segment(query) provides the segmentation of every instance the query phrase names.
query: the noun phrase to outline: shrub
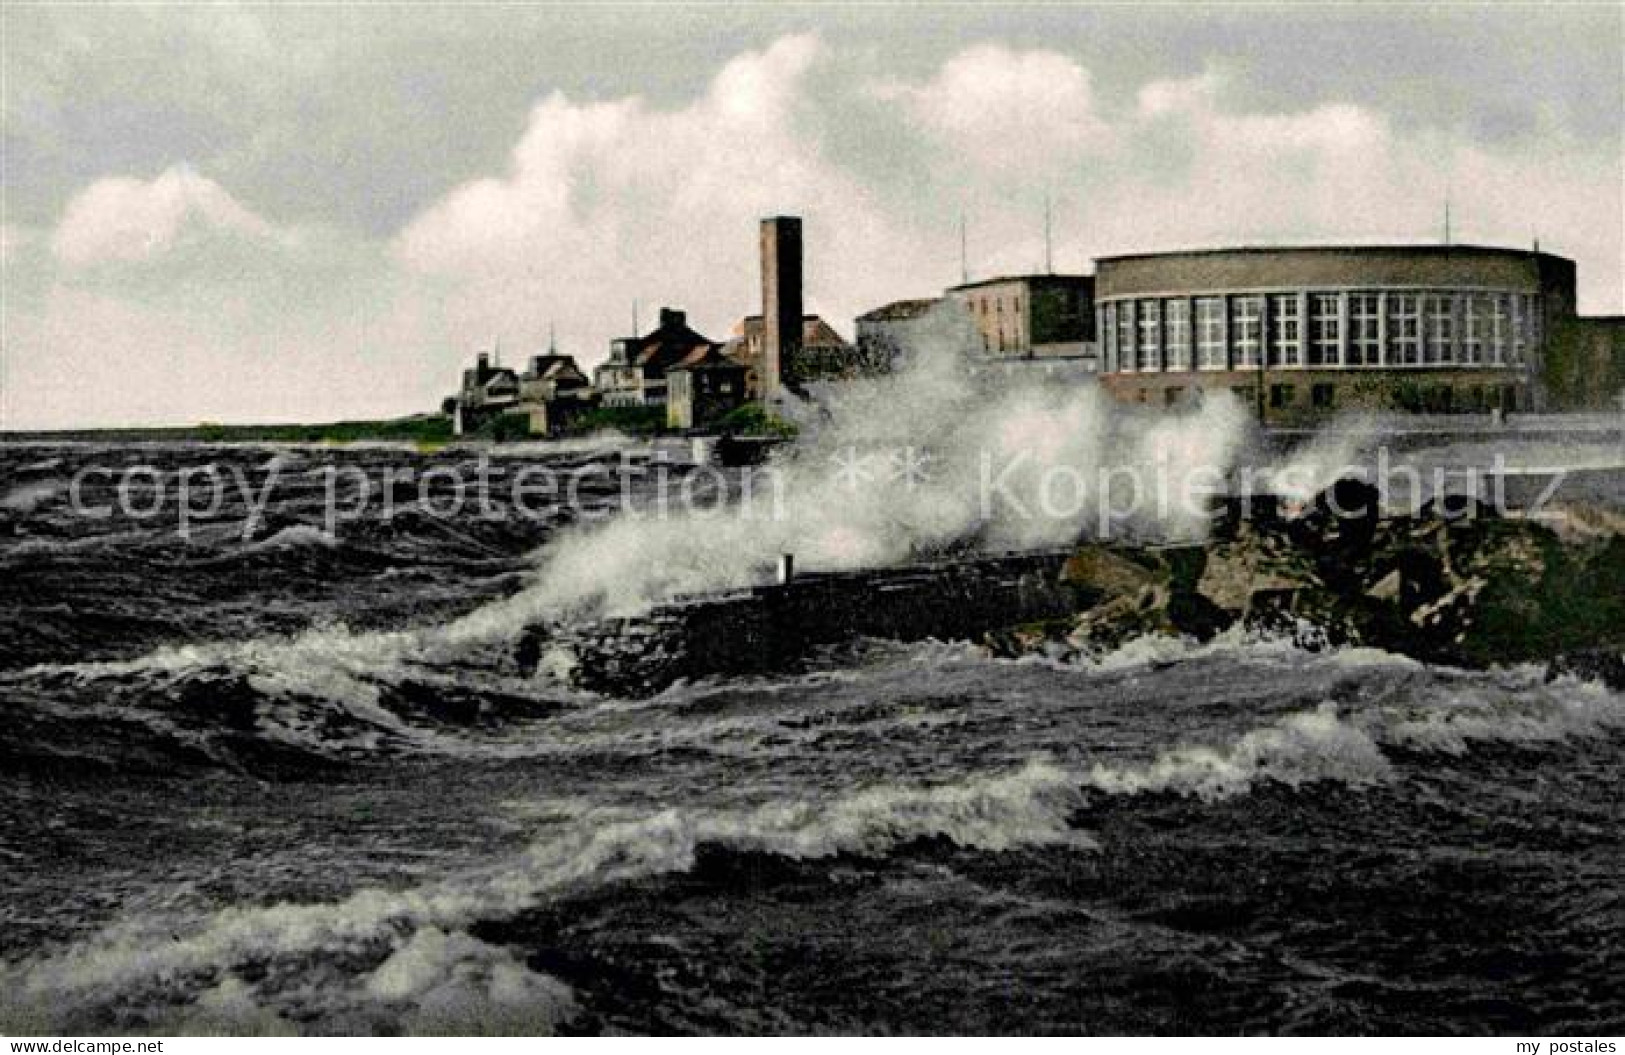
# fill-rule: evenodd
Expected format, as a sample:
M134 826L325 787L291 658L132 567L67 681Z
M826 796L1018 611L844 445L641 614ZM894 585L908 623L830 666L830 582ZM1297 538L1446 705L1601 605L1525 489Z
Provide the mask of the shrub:
M666 409L662 406L634 406L616 407L600 406L577 416L568 425L567 430L570 434L581 435L604 430L614 430L633 435L654 435L666 429Z
M789 439L794 438L798 431L795 425L780 418L759 404L747 403L731 410L717 420L717 426L724 434L733 435L765 436Z

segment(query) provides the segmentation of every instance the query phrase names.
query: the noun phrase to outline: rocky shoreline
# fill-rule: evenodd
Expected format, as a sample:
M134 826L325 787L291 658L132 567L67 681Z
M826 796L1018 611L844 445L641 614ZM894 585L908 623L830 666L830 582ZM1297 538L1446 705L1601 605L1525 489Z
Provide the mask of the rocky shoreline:
M1093 544L1040 552L955 557L922 564L838 573L823 572L721 594L675 599L637 615L586 621L556 621L527 627L514 656L522 673L543 669L581 690L644 699L678 682L794 671L820 650L868 638L970 640L1002 658L1042 655L1062 661L1106 654L1137 638L1159 635L1207 640L1229 630L1291 640L1305 649L1367 645L1432 663L1470 668L1543 661L1553 677L1567 672L1625 690L1625 533L1616 514L1603 510L1541 520L1502 515L1471 498L1450 497L1430 503L1413 516L1384 515L1374 487L1345 479L1301 507L1270 495L1228 501L1217 510L1206 542L1171 546Z
M998 656L1044 654L1063 659L1109 651L1138 636L1164 634L1205 640L1238 625L1251 632L1289 637L1305 647L1368 645L1430 662L1474 668L1531 661L1547 661L1553 674L1574 673L1625 688L1625 537L1609 523L1588 528L1582 513L1563 534L1539 520L1502 516L1471 498L1449 497L1424 506L1416 516L1383 516L1374 487L1344 479L1298 510L1272 495L1232 501L1222 510L1206 543L1162 548L1092 545L1081 547L1062 568L1063 579L1093 601L1073 614L989 633L984 642Z

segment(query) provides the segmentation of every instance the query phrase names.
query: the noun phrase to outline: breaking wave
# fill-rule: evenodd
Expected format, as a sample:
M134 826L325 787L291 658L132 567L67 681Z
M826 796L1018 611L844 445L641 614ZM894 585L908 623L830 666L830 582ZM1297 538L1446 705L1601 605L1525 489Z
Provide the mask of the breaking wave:
M567 531L542 552L535 585L460 622L453 633L489 639L513 634L527 623L571 615L632 612L675 594L725 590L757 582L782 552L810 570L844 570L897 564L950 547L969 546L994 551L1065 545L1093 531L1109 499L1099 483L1107 475L1123 486L1149 469L1157 474L1160 501L1146 488L1135 508L1111 511L1113 531L1145 537L1201 537L1208 511L1198 496L1223 476L1250 438L1250 417L1230 394L1216 395L1195 412L1172 416L1141 415L1121 407L1097 390L1030 379L988 389L973 380L961 361L973 335L944 319L929 354L915 356L901 373L845 384L818 407L791 407L802 433L772 464L772 481L761 484L733 510L681 512L665 516L621 516L606 524ZM1055 479L1069 485L1064 501L1056 500Z
M565 804L566 824L536 841L517 859L410 891L364 890L339 902L227 908L190 931L165 918L132 918L67 951L0 967L0 1020L10 1029L93 1022L136 1032L219 1028L289 1031L299 1018L318 1011L325 1022L363 1027L410 1013L415 1028L454 1032L481 1023L503 1031L551 1026L566 1020L574 1005L568 986L524 967L506 951L471 938L466 929L479 920L506 918L562 893L692 870L703 845L811 860L842 854L878 855L917 839L942 837L964 847L1000 852L1030 845L1088 849L1094 844L1068 822L1082 801L1073 775L1037 760L1020 769L933 787L875 786L831 801L773 802L738 810L671 809L641 814L621 809ZM342 976L344 984L324 986L315 1009L308 975L313 971ZM45 1006L59 1019L39 1020Z
M1274 782L1295 788L1320 781L1333 781L1357 788L1384 782L1392 775L1392 766L1368 731L1339 714L1336 705L1327 703L1310 712L1294 714L1274 725L1247 733L1227 748L1189 747L1166 752L1148 764L1135 766L1096 765L1087 776L1089 786L1107 794L1176 793L1212 800L1241 795L1260 782Z
M1183 746L1162 753L1146 764L1094 764L1083 780L1089 788L1110 795L1173 793L1214 801L1245 794L1263 782L1295 788L1318 782L1333 782L1362 789L1397 779L1396 765L1387 749L1462 756L1475 744L1535 745L1604 737L1625 729L1625 696L1597 683L1561 678L1549 685L1532 685L1526 695L1458 686L1425 707L1408 704L1351 710L1328 700L1312 710L1293 713L1270 725L1246 733L1224 747ZM1355 661L1365 665L1381 659L1362 649ZM1518 679L1519 672L1502 672L1502 677Z

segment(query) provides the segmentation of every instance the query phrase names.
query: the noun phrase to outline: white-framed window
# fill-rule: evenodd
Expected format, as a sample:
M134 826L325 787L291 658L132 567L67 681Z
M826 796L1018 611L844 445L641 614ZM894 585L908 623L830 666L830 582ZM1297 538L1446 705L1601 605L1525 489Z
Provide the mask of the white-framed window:
M1389 314L1388 323L1388 338L1389 346L1387 360L1390 365L1420 365L1422 359L1421 296L1415 293L1390 293L1387 297Z
M1478 293L1462 297L1463 317L1463 333L1459 361L1464 364L1474 365L1488 361L1492 327L1490 298Z
M1381 317L1381 296L1373 292L1357 292L1348 294L1349 338L1346 361L1348 365L1377 365L1380 360Z
M1542 345L1544 337L1544 322L1542 299L1536 296L1526 295L1520 298L1524 303L1523 310L1524 330L1526 337L1524 346L1518 358L1519 365L1527 363L1531 354Z
M1309 320L1310 338L1307 361L1312 366L1340 365L1341 327L1341 295L1337 293L1310 293L1309 298L1310 316Z
M1153 300L1140 300L1138 304L1137 311L1139 334L1137 346L1138 366L1141 371L1153 371L1161 369L1161 319L1160 302Z
M1427 295L1427 324L1426 361L1430 364L1453 364L1456 358L1455 337L1454 296L1443 293L1432 293Z
M1118 304L1117 320L1118 324L1118 342L1121 370L1133 371L1136 365L1135 352L1135 314L1133 301L1123 301Z
M1238 368L1259 366L1263 343L1263 317L1264 299L1261 295L1236 296L1232 303L1232 324L1235 364Z
M1269 299L1270 343L1270 364L1276 366L1303 366L1302 327L1299 298L1297 293L1271 294Z
M1495 294L1490 297L1491 319L1491 337L1489 362L1498 366L1506 364L1511 340L1511 319L1507 296L1503 294Z
M1528 334L1529 298L1521 293L1510 296L1511 316L1511 329L1512 337L1510 347L1509 364L1520 365L1525 361L1528 342Z
M1191 333L1190 329L1189 302L1182 298L1163 301L1164 323L1164 335L1166 343L1166 364L1168 370L1187 370L1191 368L1190 351Z
M1224 369L1228 366L1225 343L1225 303L1223 297L1198 297L1195 301L1195 317L1199 368L1204 369Z
M1101 334L1103 338L1105 366L1107 372L1115 372L1118 367L1118 356L1116 322L1116 303L1108 303L1102 306L1101 323Z

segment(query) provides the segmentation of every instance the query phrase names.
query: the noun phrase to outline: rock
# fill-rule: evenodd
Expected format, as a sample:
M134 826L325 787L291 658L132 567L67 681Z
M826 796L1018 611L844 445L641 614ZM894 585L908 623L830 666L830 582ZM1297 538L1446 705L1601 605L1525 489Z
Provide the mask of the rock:
M1423 520L1451 523L1463 520L1485 520L1495 516L1495 511L1491 506L1479 500L1476 496L1456 493L1443 493L1431 498L1421 507L1420 515Z
M1266 531L1278 529L1284 523L1283 500L1279 495L1265 494L1226 495L1219 500L1212 515L1210 532L1213 540L1227 540L1236 538L1244 528Z
M1393 556L1393 571L1399 575L1398 594L1398 605L1409 613L1442 597L1450 588L1443 559L1436 554L1418 546L1409 546Z
M1163 587L1137 596L1120 596L1096 605L1078 617L1066 641L1075 649L1096 652L1112 650L1136 638L1152 635L1170 635L1176 632L1166 615L1167 590Z
M1206 642L1233 624L1234 617L1204 596L1192 590L1175 589L1167 604L1166 613L1168 620L1176 631Z
M1252 595L1261 590L1277 590L1320 585L1320 581L1309 561L1278 536L1244 534L1235 541L1216 545L1210 552L1194 591L1218 608L1239 614L1245 613Z
M982 644L994 655L1005 658L1011 658L1038 653L1047 654L1055 644L1065 641L1076 625L1076 619L1059 619L1033 622L1002 630L993 631L983 636Z
M1381 492L1376 486L1356 477L1341 477L1313 499L1312 508L1315 513L1343 523L1358 523L1375 524L1381 515Z
M1294 542L1317 556L1345 560L1353 553L1362 553L1370 549L1381 515L1380 493L1375 486L1353 477L1344 477L1314 497L1306 514L1288 524Z
M1068 585L1098 592L1099 597L1106 598L1135 595L1167 579L1166 570L1159 571L1117 554L1102 546L1081 547L1063 566L1060 580Z
M1390 571L1377 582L1367 589L1365 593L1368 598L1381 601L1397 602L1400 597L1402 578L1398 568Z

